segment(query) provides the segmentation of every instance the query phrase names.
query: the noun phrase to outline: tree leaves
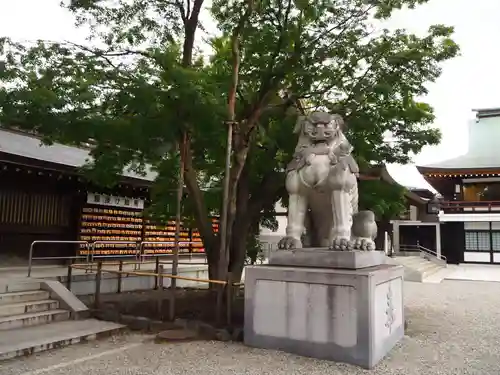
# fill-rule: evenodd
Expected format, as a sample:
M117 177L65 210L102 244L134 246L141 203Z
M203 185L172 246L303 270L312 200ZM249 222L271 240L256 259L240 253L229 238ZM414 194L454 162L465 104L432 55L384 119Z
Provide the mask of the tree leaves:
M76 15L78 23L90 26L95 47L70 43L41 41L24 44L0 38L0 121L2 125L38 132L48 139L74 145L91 144L94 160L92 176L111 184L111 177L132 163L142 170L147 164L160 173L154 189L155 210L167 216L175 183L177 155L176 147L183 131L189 131L191 166L204 193L205 205L211 213L217 213L220 206L222 173L224 164L226 102L231 80L231 33L246 8L246 0L213 0L211 14L221 33L211 40L212 56L206 60L195 54L192 60L185 32L198 25L197 17L189 24L194 2L158 0L73 0L66 6ZM238 185L247 195L249 209L236 214L249 216L255 222L273 213L275 202L284 196L283 180L286 163L291 159L297 139L292 133L296 114L295 103L300 99L311 109L328 109L344 116L348 126L347 132L359 164L364 168L385 163L405 163L425 145L438 143L440 132L432 126L434 118L432 107L417 100L428 92L426 86L441 74L440 64L458 54L458 47L451 38L454 29L443 25L433 25L425 36L420 37L403 30L377 30L373 27L375 18L387 18L396 9L416 6L425 0L256 0L256 7L241 31L240 41L241 61L235 118L243 127L235 136L249 147L245 167L249 177ZM382 184L376 186L362 182L363 207L373 209L381 215L395 210L401 197ZM185 202L186 214L199 210L192 202L191 190Z

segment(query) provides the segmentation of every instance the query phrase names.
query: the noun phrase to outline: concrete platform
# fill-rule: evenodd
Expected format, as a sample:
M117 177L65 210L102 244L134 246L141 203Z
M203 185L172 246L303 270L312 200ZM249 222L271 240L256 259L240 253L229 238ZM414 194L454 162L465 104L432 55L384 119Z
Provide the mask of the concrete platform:
M279 350L310 357L348 363L370 369L374 367L394 346L404 335L403 284L403 266L385 265L354 270L323 268L289 267L266 265L247 267L245 283L245 315L244 340L247 345L260 348Z
M303 249L283 250L279 250L272 252L269 261L269 265L308 267L348 269L358 269L377 266L386 263L386 254L382 251L337 251L326 248L301 248Z
M0 331L32 326L66 320L70 318L70 312L66 310L59 309L30 313L0 317Z
M57 348L98 338L99 337L118 333L126 327L115 323L100 321L93 319L86 320L57 322L33 327L15 329L3 332L0 332L0 360L4 360L20 356L23 356L46 350Z
M116 274L104 272L102 276L101 287L101 293L116 293L119 289L123 292L153 289L155 284L155 278L150 276L123 275L120 277ZM95 272L85 272L84 270L74 269L72 274L71 291L75 296L85 296L93 294L95 290ZM64 266L34 266L32 271L31 280L38 281L42 280L59 282L66 286L68 285L68 268ZM208 279L208 266L203 264L186 264L191 262L183 259L178 272L180 276L204 279ZM0 294L2 291L2 285L10 281L21 281L26 282L27 271L27 267L12 267L8 268L0 268ZM188 280L178 280L177 285L180 287L191 287L206 288L209 284ZM141 263L140 271L153 271L155 268L155 262ZM108 270L118 270L118 265L103 264L103 269ZM134 265L127 264L122 267L124 271L134 271ZM171 273L171 264L165 264L164 273ZM170 286L170 279L164 278L164 287ZM193 259L192 263L200 263L200 259Z

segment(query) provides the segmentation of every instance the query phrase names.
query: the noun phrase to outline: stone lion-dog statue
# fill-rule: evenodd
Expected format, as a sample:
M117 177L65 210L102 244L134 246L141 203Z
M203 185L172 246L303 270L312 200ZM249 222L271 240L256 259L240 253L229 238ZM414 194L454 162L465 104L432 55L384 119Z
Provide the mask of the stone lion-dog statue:
M354 250L375 251L375 239L378 232L373 211L358 211L358 184L359 168L351 153L353 149L344 134L344 121L340 115L323 112L313 112L305 116L299 116L294 131L299 137L293 160L287 165L285 186L289 195L288 220L285 237L280 240L277 246L281 249L292 249L306 247L326 247L338 251Z

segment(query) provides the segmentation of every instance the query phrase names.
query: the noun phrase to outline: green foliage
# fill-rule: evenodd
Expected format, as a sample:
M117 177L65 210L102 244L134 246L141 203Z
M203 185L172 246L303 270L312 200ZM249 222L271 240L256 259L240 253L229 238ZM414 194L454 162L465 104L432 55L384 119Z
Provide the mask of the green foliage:
M199 26L197 17L192 18L194 7L201 7L203 1L190 2L162 0L73 0L66 7L76 15L78 23L91 25L91 39L97 47L40 41L23 45L5 38L0 39L0 124L38 132L49 142L57 141L72 145L92 144L93 177L112 185L114 176L130 165L142 173L148 165L159 174L154 190L155 208L161 215L171 215L173 192L176 187L178 156L175 146L184 130L189 131L191 167L204 191L203 203L211 215L218 212L221 201L221 184L224 164L226 104L232 75L231 36L250 0L213 0L211 13L222 35L211 40L213 55L207 62L190 45L187 30ZM434 119L432 107L415 99L426 94L426 84L435 81L441 72L439 64L457 55L458 47L451 38L453 28L441 25L432 26L424 38L402 31L375 30L374 19L390 17L392 10L416 6L426 0L254 0L255 9L241 30L240 41L241 61L237 103L238 135L240 151L248 148L245 177L237 188L246 193L245 206L237 215L250 215L253 224L273 214L275 201L284 197L284 169L292 154L297 140L292 131L297 111L292 107L297 99L303 99L309 109L322 108L341 113L347 120L349 137L362 168L385 163L405 163L424 146L439 143L440 132L431 126ZM397 211L402 194L381 183L362 182L362 205L386 216ZM202 210L191 185L184 212L191 215ZM388 134L392 136L393 142L385 141Z
M373 211L378 219L389 219L396 218L406 210L405 201L405 195L406 189L398 185L391 184L384 181L376 180L362 180L359 185L359 203L360 209L369 209Z

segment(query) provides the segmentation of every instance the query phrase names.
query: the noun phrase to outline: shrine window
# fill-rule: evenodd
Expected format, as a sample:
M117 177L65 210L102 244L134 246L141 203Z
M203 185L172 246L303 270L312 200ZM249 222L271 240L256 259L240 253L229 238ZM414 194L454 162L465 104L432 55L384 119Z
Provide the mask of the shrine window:
M500 182L489 182L487 183L468 183L463 185L463 201L500 201Z

